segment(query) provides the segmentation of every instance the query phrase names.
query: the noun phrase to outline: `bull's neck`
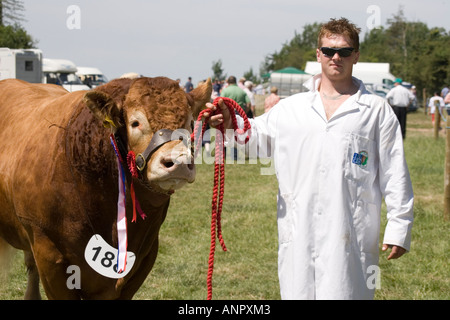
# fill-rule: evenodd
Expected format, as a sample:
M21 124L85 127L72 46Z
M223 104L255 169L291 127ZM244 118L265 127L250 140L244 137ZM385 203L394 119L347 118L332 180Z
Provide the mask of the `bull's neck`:
M79 110L75 110L71 120L67 127L66 138L66 152L71 166L74 172L81 176L80 178L100 188L106 188L110 190L117 190L118 186L118 177L117 158L110 140L111 130L104 127L100 121L84 106L78 106ZM170 195L165 195L150 189L144 184L137 179L133 179L136 192L136 197L142 202L154 208L156 207L165 206L170 199ZM126 178L127 190L129 190L132 178L127 166L125 157L123 165ZM118 132L126 148L126 132Z
M82 104L77 107L67 127L66 136L66 153L71 163L72 168L82 175L84 179L108 179L109 176L112 181L114 172L116 167L114 161L114 152L109 141L108 129L104 128L89 110L89 109Z

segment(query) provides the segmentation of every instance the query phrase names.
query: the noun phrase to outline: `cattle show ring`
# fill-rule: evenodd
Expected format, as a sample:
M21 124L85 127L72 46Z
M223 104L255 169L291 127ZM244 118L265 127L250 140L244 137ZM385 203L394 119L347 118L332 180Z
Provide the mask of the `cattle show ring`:
M446 28L405 19L421 7L413 1L405 9L399 0L392 3L309 5L292 1L218 4L193 2L133 1L126 3L84 0L47 4L26 0L0 0L0 303L23 300L80 301L113 301L114 305L96 306L98 312L125 310L116 300L127 300L146 309L141 315L155 317L266 316L299 314L302 300L450 300L449 236L450 200L450 92L449 33ZM242 63L255 63L263 51L272 50L260 65L259 72L242 72ZM293 27L303 28L277 52L273 50ZM434 23L444 10L420 13ZM40 41L27 34L22 23L40 37ZM389 19L390 9L399 2L398 12ZM343 308L325 308L336 314ZM75 306L68 313L83 311Z

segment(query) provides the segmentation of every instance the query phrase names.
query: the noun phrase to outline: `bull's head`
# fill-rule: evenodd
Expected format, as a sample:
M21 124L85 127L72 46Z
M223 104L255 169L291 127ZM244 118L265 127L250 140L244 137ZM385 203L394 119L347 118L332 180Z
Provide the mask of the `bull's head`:
M116 134L126 142L128 151L133 151L137 156L138 167L141 171L142 179L153 187L158 188L162 191L172 191L180 188L187 183L192 183L195 178L195 168L192 154L187 141L192 130L193 121L211 97L211 83L209 79L205 83L189 93L185 93L176 81L161 77L156 78L118 79L85 94L84 101L92 112L108 126L112 127Z

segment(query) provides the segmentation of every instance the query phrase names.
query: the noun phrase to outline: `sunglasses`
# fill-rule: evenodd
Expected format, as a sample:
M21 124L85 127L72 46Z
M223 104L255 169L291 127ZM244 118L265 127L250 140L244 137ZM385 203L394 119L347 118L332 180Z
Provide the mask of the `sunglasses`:
M340 57L349 57L355 49L351 47L338 48L322 47L320 49L324 55L328 57L333 57L337 52Z

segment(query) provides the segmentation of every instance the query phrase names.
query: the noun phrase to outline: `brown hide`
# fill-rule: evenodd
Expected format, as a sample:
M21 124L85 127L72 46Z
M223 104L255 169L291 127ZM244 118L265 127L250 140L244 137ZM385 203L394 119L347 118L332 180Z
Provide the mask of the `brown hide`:
M125 79L115 80L93 91L69 93L60 87L51 85L36 85L17 80L0 81L0 219L0 236L13 246L26 252L28 258L27 265L32 272L35 262L48 299L131 299L151 270L157 255L159 229L165 218L170 200L169 195L151 191L145 182L134 178L135 194L148 218L132 223L132 207L129 192L132 177L126 169L127 192L128 250L136 254L135 264L127 276L118 280L104 277L94 271L84 260L84 251L87 243L93 234L99 234L111 245L117 249L116 221L117 217L118 179L116 158L109 140L110 129L104 127L101 119L109 115L123 139L127 142L127 113L134 108L143 108L153 132L161 128L175 129L185 127L189 113L197 114L209 99L211 90L210 83L187 96L174 81L164 78L143 78L134 80ZM69 289L66 284L68 276L67 269L70 265L79 266L81 271L81 289ZM27 298L38 298L33 293ZM150 141L151 135L142 140Z

